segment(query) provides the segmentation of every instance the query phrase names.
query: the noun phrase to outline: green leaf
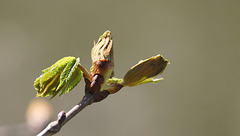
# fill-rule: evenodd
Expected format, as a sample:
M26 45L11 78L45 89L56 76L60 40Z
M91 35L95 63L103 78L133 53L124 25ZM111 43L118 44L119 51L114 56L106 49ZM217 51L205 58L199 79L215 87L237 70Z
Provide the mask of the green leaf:
M45 82L51 78L55 75L63 70L68 63L73 61L77 59L74 57L64 57L64 58L56 62L55 64L48 68L44 70L43 69L43 74L40 80L40 85L41 87L44 83Z
M56 76L52 76L54 77L50 79L46 82L44 84L40 89L38 92L37 96L40 97L46 97L50 95L54 95L55 97L55 94L59 93L55 91L59 83L59 74L54 75Z
M60 64L61 65L63 65L76 58L70 56L69 57L65 57L57 61L56 63L49 67L43 70L42 71L43 75L44 74L55 67Z
M145 80L142 80L144 81L137 83L139 84L135 84L138 85L148 83L156 83L164 79L162 78L149 78Z
M166 67L169 62L168 60L164 59L164 57L163 56L159 54L159 55L141 61L130 69L125 75L123 81L124 79L123 84L125 86L134 86L145 83L154 82L155 82L155 80L150 78L157 76L163 72L163 71Z
M65 67L61 73L60 78L60 82L57 88L57 90L59 90L65 85L67 81L70 77L69 75L71 71L72 68L76 62L76 59L75 59L71 61L65 66Z
M34 82L34 86L35 90L39 91L40 86L40 82L41 76L37 78Z
M80 64L80 60L78 57L77 59L74 57L65 57L58 61L50 67L42 71L44 73L34 81L34 86L37 91L37 97L46 97L52 95L51 99L52 98L58 94L61 90L61 95L65 93L67 93L75 87L80 81L82 76L82 72L80 68L78 67Z
M61 78L62 76L63 78L61 79L60 77L60 85L62 81L64 83L60 86L59 86L57 90L61 88L62 86L63 88L61 90L61 94L59 95L65 94L72 90L81 80L83 73L78 67L79 64L80 66L80 60L81 59L77 58L74 64L75 65L70 64L68 64L72 66L67 68L66 69L66 73L62 72ZM66 74L67 73L69 74Z

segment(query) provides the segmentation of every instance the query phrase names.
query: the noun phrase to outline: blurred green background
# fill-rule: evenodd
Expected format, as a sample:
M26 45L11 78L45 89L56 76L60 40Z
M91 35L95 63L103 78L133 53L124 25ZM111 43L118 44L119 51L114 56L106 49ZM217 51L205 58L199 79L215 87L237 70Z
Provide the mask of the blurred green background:
M25 111L28 104L36 95L33 85L34 79L41 74L41 70L51 65L59 59L66 56L81 57L81 63L85 68L90 68L91 64L90 52L93 45L93 40L97 41L99 36L106 30L111 30L114 42L115 72L116 77L122 78L127 71L140 60L156 55L160 53L171 62L161 76L166 79L156 84L147 84L131 88L126 87L119 92L110 96L102 102L91 105L85 109L66 125L62 129L58 136L70 135L75 136L83 135L90 136L96 135L101 136L188 136L240 136L240 99L239 71L240 65L239 61L240 55L240 2L232 0L140 0L120 0L116 1L106 0L97 1L65 0L0 0L0 7L0 102L1 111L0 126L18 124L24 122ZM73 105L79 102L83 95L84 84L83 80L75 89L68 94L50 101L54 108L54 119L56 119L57 113L62 110L68 111Z

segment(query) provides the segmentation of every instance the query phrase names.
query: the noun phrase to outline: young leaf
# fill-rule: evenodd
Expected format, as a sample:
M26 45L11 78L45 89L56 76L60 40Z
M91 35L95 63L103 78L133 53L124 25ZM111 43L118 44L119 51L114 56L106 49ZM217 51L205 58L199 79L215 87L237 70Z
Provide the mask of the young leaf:
M60 77L60 82L61 84L61 80L64 84L64 86L60 95L67 93L71 90L81 81L81 76L82 78L83 73L78 67L79 64L80 66L80 60L81 59L77 58L74 64L75 65L71 65L71 63L69 68L66 72L65 74L63 70L61 77L64 77L61 79ZM58 86L58 89L57 90L61 88L63 86Z
M154 77L162 73L165 68L169 62L169 61L163 58L162 55L158 55L153 57L152 57L148 59L144 60L141 61L130 69L125 75L123 81L123 85L126 86L130 86L128 87L134 86L145 83L156 82L160 80L155 80L151 78Z
M80 64L80 60L78 57L77 59L74 57L65 57L58 61L50 67L42 71L43 73L40 77L35 80L34 85L34 86L37 91L37 97L46 97L50 95L52 95L51 99L52 98L57 95L60 91L62 91L60 95L68 92L80 82L82 76L82 72L78 67Z

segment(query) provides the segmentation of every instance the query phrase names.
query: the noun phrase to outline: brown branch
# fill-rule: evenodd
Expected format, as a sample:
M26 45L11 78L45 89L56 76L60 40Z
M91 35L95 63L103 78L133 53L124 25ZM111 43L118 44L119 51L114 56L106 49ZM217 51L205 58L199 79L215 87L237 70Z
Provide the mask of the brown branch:
M37 136L50 136L60 131L61 128L69 121L81 111L87 106L95 102L98 102L106 98L110 93L107 91L98 91L93 94L87 92L79 104L75 105L71 110L66 113L63 111L59 112L57 120L50 123L48 125L45 129L40 132Z
M85 83L86 83L85 88L85 95L79 104L75 105L71 110L66 113L63 111L59 112L57 120L50 123L48 125L44 130L37 135L38 136L50 136L60 131L61 128L70 120L75 116L82 110L87 106L95 102L98 102L106 98L110 93L109 91L100 91L101 85L103 83L104 79L101 75L97 74L96 73L93 77L93 81L91 83L84 75Z
M45 129L36 136L50 136L60 131L61 128L76 115L87 106L93 103L94 102L94 98L95 94L93 95L89 93L85 95L79 104L75 105L71 110L66 113L63 111L59 112L58 117L58 119L57 120L50 123L48 125Z

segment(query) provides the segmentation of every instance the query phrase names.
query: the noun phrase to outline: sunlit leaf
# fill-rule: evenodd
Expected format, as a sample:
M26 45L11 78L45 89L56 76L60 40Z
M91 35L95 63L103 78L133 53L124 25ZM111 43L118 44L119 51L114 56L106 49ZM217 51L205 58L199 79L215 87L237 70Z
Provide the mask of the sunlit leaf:
M37 97L46 97L52 95L51 99L52 98L57 95L60 91L62 91L60 95L61 95L68 92L74 88L80 81L82 76L82 71L78 67L80 64L80 60L78 57L77 59L74 57L65 57L58 61L50 67L42 71L44 73L34 81L34 86L37 91Z
M163 58L162 55L159 55L152 57L145 60L140 61L139 63L134 66L125 74L123 84L125 86L134 86L145 83L155 82L153 78L152 80L151 78L156 76L162 73L165 68L169 62L169 61Z

